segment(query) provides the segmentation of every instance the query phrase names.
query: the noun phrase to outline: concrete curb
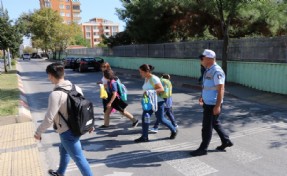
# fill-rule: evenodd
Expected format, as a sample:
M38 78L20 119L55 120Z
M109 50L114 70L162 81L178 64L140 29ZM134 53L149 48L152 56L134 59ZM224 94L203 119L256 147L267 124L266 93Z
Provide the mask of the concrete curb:
M19 103L19 115L16 120L17 123L32 121L32 117L29 106L27 102L27 98L26 98L24 89L22 81L19 70L18 65L16 65L17 72L18 84L18 88L20 92Z

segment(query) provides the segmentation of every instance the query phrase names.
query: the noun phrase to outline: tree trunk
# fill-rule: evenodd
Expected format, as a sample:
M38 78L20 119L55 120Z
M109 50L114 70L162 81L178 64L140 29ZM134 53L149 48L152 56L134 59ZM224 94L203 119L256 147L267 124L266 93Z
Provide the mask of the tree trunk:
M56 51L52 51L53 53L53 59L57 60L56 59L56 53L57 55Z
M5 50L3 50L4 62L4 67L5 73L9 72L7 70L6 58L6 55Z
M60 48L58 55L58 59L61 60L61 56L62 50Z
M223 38L223 42L222 55L222 68L224 71L226 76L227 74L227 66L228 54L229 38L228 29L225 27Z

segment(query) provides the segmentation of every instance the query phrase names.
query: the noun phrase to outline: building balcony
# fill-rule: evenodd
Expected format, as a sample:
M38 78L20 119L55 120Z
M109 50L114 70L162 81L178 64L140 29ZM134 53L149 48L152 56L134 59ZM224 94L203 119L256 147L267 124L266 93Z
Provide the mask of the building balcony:
M82 18L81 17L73 16L73 19L76 20L81 20Z
M81 10L79 9L72 9L72 12L75 13L81 13Z

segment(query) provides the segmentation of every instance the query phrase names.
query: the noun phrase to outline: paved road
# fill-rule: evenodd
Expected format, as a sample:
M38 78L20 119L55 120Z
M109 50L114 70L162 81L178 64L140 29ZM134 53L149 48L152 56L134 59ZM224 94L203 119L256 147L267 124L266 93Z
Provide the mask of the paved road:
M167 139L170 134L169 130L162 126L158 134L150 134L151 143L134 144L133 140L140 136L141 127L131 128L131 122L116 113L112 115L111 123L114 128L106 130L97 130L92 134L82 136L83 148L95 175L100 176L200 176L208 175L213 176L223 176L230 175L235 176L250 175L271 176L269 175L287 176L286 160L287 148L287 126L285 122L287 111L278 108L241 100L236 98L227 96L223 107L222 119L225 127L235 145L224 152L217 152L214 148L220 144L219 138L215 132L211 143L208 155L200 157L190 157L189 152L197 148L201 140L201 130L202 108L196 103L200 92L193 90L175 88L173 96L174 100L174 112L179 125L179 136L174 140ZM44 60L32 60L30 61L20 61L20 70L34 122L37 127L44 117L48 96L53 87L48 81L45 69L48 63ZM80 73L66 70L66 78L83 88L84 93L94 104L95 117L97 127L104 122L98 118L102 115L102 106L99 97L99 87L95 84L103 76L98 72ZM43 136L43 140L39 146L47 168L56 168L59 160L58 147L60 137L50 128ZM120 78L129 89L129 103L128 110L136 117L140 118L141 113L140 100L142 81L132 77ZM71 162L68 168L67 176L80 175L75 163Z

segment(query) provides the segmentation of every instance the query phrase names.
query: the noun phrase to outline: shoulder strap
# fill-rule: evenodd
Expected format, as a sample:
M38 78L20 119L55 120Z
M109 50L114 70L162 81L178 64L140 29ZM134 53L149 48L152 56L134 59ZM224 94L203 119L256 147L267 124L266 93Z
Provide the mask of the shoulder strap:
M117 83L117 87L118 91L117 92L117 96L119 96L119 86L117 82L118 81L113 80L111 81L110 82L110 91L112 94L112 83L116 82Z
M153 87L155 90L155 85L152 79L153 78L153 74L149 80L150 83Z
M72 84L72 89L71 90L67 90L63 88L59 87L55 88L54 91L61 91L67 93L67 94L72 91L76 90L76 88L74 84Z
M76 90L76 88L74 84L72 84L72 89L71 90L67 90L60 87L58 87L55 89L53 90L56 91L61 91L67 93L67 94L72 91ZM60 116L65 122L69 127L68 122L64 117L63 115L59 110L58 113Z

